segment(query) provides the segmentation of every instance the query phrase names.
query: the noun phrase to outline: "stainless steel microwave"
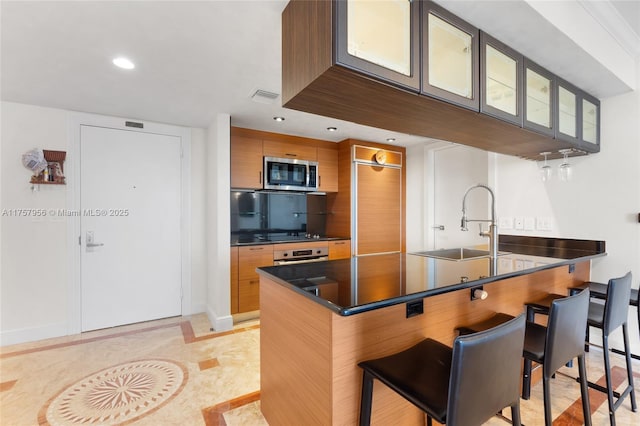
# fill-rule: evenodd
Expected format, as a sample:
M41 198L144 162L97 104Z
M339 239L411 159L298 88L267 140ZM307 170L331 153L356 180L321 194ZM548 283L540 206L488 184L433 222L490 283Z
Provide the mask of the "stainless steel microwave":
M269 157L264 157L264 189L302 191L318 191L318 163L313 161L293 159Z

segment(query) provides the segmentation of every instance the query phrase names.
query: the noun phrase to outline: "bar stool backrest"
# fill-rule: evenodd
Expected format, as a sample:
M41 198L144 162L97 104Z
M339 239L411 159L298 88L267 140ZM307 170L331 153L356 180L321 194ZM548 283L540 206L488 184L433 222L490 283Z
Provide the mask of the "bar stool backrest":
M446 422L448 426L476 426L485 422L505 407L519 403L519 394L521 359L523 350L525 326L525 315L521 315L494 328L476 333L457 337L453 344L452 367L450 379Z
M603 321L603 333L608 335L623 324L627 322L628 310L632 280L632 274L629 272L622 277L609 280L607 288L607 295L605 303Z
M547 327L544 361L544 372L550 376L566 363L584 352L584 344L589 305L589 290L585 289L576 295L554 300L551 305Z

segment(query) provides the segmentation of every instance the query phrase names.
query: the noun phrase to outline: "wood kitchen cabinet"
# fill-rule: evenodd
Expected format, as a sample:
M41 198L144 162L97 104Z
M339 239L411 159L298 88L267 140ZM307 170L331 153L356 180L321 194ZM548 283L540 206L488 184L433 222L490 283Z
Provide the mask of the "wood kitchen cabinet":
M260 139L237 135L232 132L230 150L231 188L244 189L261 189L263 186L263 141Z
M405 224L403 219L406 201L406 173L404 162L405 149L401 147L374 143L352 139L348 139L339 143L340 192L327 195L327 209L332 213L327 216L326 229L328 235L338 235L352 238L350 244L353 250L349 255L356 256L367 254L390 252L401 252L405 250Z
M420 24L420 1L394 0L379 2L366 2L355 0L336 1L335 31L337 43L337 64L357 70L375 78L416 91L420 89Z
M484 114L479 114L481 93L480 64L480 30L431 1L409 1L411 11L419 2L421 9L419 23L422 34L419 39L421 56L420 65L420 95L416 96L414 85L400 83L393 77L386 77L372 70L396 65L379 66L372 57L380 50L385 57L386 50L374 42L373 49L349 53L348 18L350 1L290 0L282 13L282 104L287 108L389 130L459 143L485 150L540 161L540 152L554 152L549 158L558 158L560 149L579 148L572 155L598 151L600 145L581 139L582 132L592 141L598 132L588 121L584 129L575 122L571 138L571 101L564 92L557 92L557 81L553 78L551 114L553 118L549 127L534 127L549 125L542 117L548 112L534 108L533 91L546 89L535 87L533 69L523 71L524 59L503 45L485 43L485 58L493 63L506 64L507 72L503 72L500 66L485 74L486 100L483 110ZM582 98L575 98L573 117L580 120L582 108L599 115L594 103L583 104ZM515 90L517 99L515 105L505 97L489 98L489 92L507 95ZM524 96L524 81L529 74L529 99ZM390 43L401 51L406 44L390 38ZM357 24L367 28L375 27L382 35L387 32L375 25ZM355 8L367 8L375 2L360 2ZM350 63L351 58L368 64L369 68L356 62ZM486 78L497 77L495 83L487 84ZM528 120L523 116L528 101Z
M238 252L238 313L253 311L259 309L259 277L255 269L262 266L273 266L273 245L267 245L262 245L239 247Z
M423 31L422 54L423 62L422 93L477 111L479 110L479 67L478 50L479 30L431 1L423 1L422 22Z
M338 240L336 241L329 241L329 260L346 259L351 257L351 240Z
M480 112L519 126L523 126L523 109L522 105L523 97L523 65L524 59L522 55L488 34L480 31Z
M317 158L319 166L318 190L322 192L338 192L338 153L337 149L321 148L320 146L317 150Z
M269 157L284 158L305 160L312 161L317 161L317 148L314 146L306 144L297 144L279 141L269 140L263 140L263 155Z

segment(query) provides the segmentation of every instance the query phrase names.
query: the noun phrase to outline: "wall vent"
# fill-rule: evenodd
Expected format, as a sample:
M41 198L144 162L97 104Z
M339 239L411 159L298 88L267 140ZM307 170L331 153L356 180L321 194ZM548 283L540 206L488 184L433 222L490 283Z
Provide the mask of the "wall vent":
M144 124L143 123L128 121L126 121L125 124L125 126L130 127L140 128L144 128Z

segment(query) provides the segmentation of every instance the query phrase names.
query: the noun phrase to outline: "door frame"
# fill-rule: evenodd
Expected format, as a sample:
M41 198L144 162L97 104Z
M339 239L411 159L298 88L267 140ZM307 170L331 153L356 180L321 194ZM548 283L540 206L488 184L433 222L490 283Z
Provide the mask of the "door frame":
M71 113L69 121L70 151L67 157L66 178L68 190L67 195L67 208L69 212L78 212L78 215L68 215L67 242L69 248L68 273L68 298L67 321L69 325L69 334L81 334L82 315L81 282L81 221L79 216L81 207L80 198L80 158L81 126L90 126L179 137L181 141L181 265L182 296L181 305L182 316L190 315L192 311L191 278L191 129L189 128L150 122L143 120L79 113ZM144 128L125 126L126 122L143 123Z

